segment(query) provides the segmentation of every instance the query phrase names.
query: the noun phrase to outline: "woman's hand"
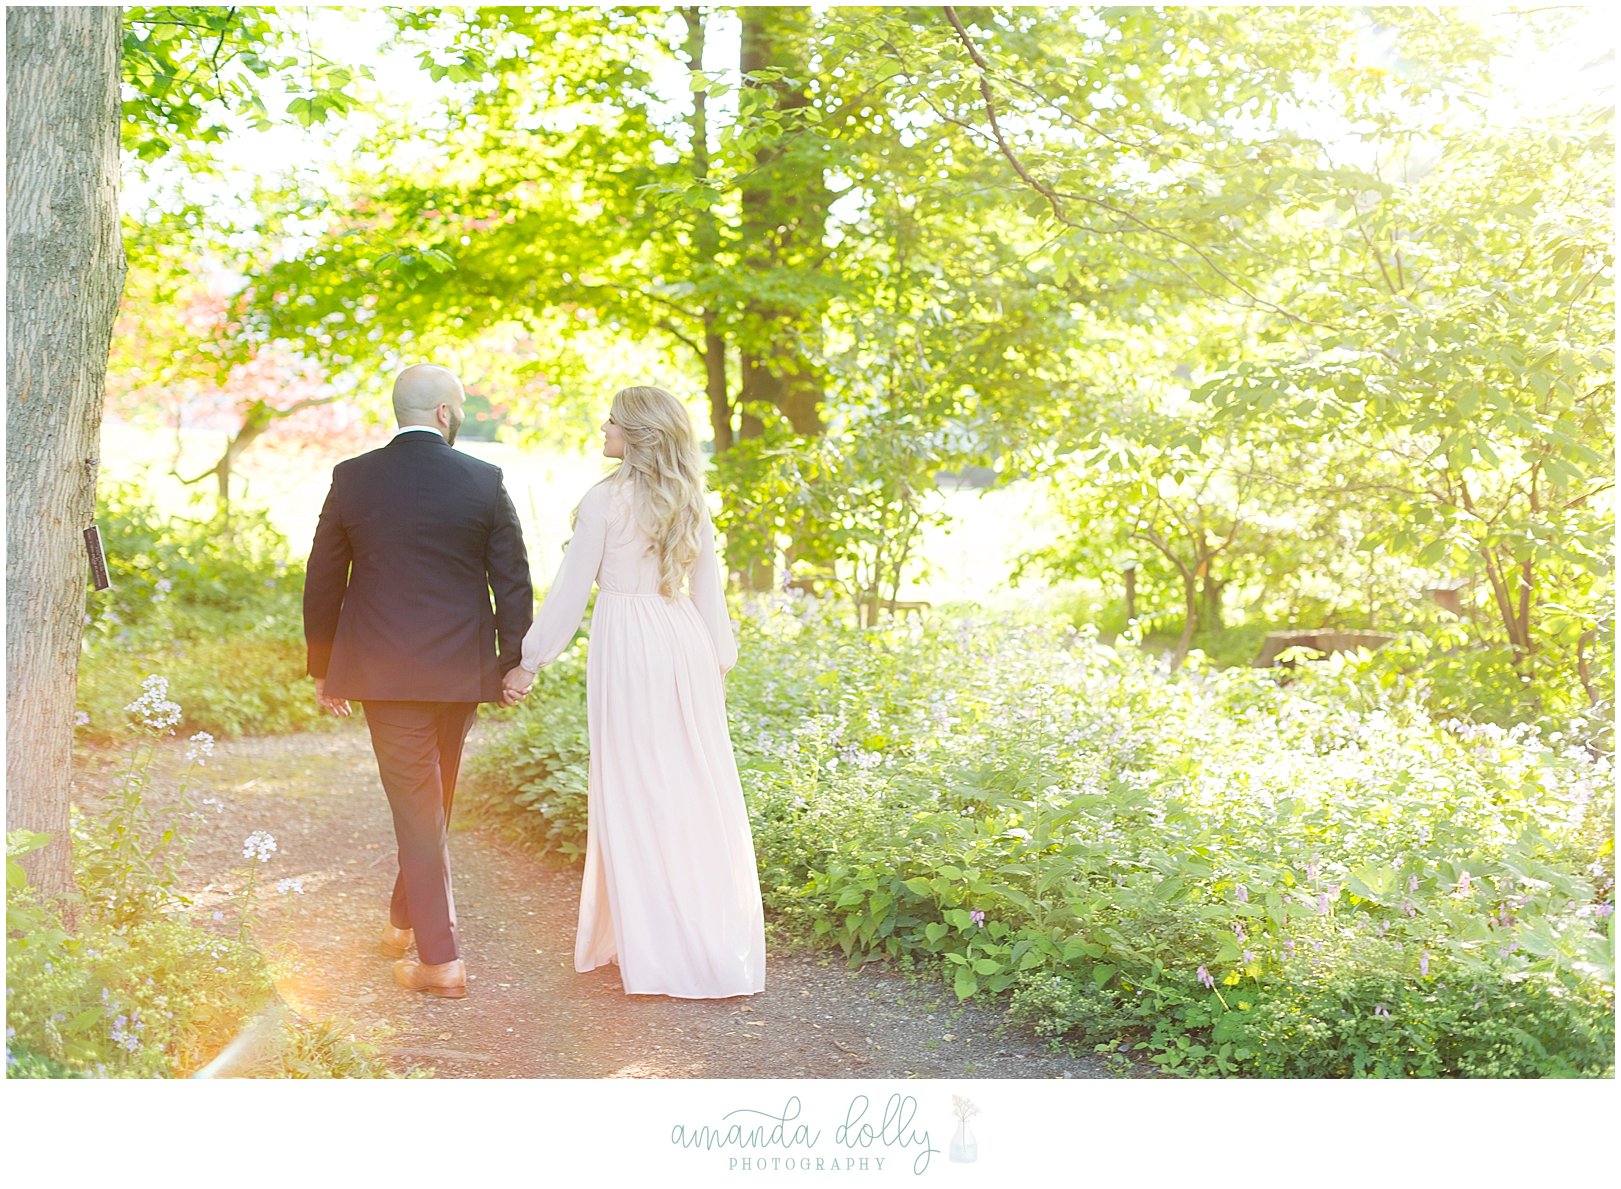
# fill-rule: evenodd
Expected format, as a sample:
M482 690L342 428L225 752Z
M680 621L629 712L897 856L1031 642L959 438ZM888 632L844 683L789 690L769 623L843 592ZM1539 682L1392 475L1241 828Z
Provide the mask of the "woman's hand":
M503 705L515 705L525 697L536 679L536 674L524 669L520 666L514 666L503 675Z

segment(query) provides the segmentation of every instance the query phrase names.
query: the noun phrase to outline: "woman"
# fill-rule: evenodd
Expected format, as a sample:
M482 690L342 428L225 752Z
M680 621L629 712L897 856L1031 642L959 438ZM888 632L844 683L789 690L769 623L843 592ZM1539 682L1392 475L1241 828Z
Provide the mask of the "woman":
M572 640L594 582L599 587L589 640L587 691L590 750L587 845L574 964L580 973L617 960L625 993L720 999L764 990L763 915L753 843L728 732L722 676L737 660L704 497L702 465L687 412L670 394L656 387L628 387L614 395L602 453L623 460L617 471L588 491L576 511L573 535L544 605L523 642L521 664L505 678L508 690L526 693L540 666L556 658Z

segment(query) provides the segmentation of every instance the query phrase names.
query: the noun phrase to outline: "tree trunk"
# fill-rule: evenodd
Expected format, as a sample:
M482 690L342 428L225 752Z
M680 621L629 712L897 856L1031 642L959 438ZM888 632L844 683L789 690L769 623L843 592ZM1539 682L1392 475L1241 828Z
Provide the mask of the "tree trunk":
M703 357L706 374L706 387L715 454L720 455L733 445L732 413L726 375L726 343L718 328L718 314L711 306L703 309L704 344ZM707 119L707 92L703 89L693 90L693 112L690 123L692 146L692 173L695 180L707 183L710 173ZM713 211L708 205L694 213L694 240L700 270L715 267L720 245L719 225ZM689 71L694 77L701 75L706 42L705 15L701 8L689 6L681 9L688 33L684 47Z
M1220 630L1223 626L1223 595L1226 582L1216 580L1208 571L1207 567L1202 582L1199 607L1199 623L1201 628L1208 631Z
M726 369L726 342L716 329L717 318L713 311L706 310L704 314L706 386L715 454L719 455L730 449L734 442Z
M121 21L118 7L10 7L7 12L7 551L7 827L50 834L54 842L23 858L31 879L47 896L62 897L73 889L68 817L73 719L87 582L84 530L93 520L105 371L125 270L118 215Z
M741 192L741 258L753 272L791 278L795 271L813 269L822 252L830 197L823 176L820 136L795 125L795 113L812 102L802 80L808 71L813 17L809 8L781 6L747 6L739 9L741 25L740 68L746 74L766 70L781 70L784 76L768 83L745 83L771 91L772 107L785 116L786 131L759 146ZM776 407L798 435L819 436L824 430L820 412L824 388L805 347L820 340L820 308L815 300L796 306L780 301L750 300L746 305L738 342L740 362L740 436L746 440L762 434L761 406ZM775 556L739 560L750 588L764 589L774 585Z
M1184 569L1183 575L1185 614L1183 629L1170 663L1170 671L1174 673L1183 666L1189 653L1198 618L1198 590L1195 577Z

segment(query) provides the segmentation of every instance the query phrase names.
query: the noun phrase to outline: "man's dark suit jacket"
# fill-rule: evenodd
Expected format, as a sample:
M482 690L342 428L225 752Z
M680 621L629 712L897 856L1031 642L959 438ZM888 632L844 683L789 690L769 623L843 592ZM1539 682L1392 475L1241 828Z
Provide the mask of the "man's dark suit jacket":
M458 702L500 701L502 675L521 660L521 643L533 615L533 592L519 523L499 468L455 450L436 432L413 431L399 434L389 445L338 464L319 520L308 565L303 604L309 675L325 679L325 694L355 700Z

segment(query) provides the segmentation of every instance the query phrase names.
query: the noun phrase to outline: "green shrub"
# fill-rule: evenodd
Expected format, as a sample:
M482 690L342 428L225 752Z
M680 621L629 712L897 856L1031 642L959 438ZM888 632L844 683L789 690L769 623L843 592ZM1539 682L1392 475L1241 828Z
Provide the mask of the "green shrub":
M578 645L539 673L525 706L544 706L544 713L489 711L491 717L516 721L497 747L482 749L468 764L465 784L473 805L513 825L537 853L557 855L570 860L584 858L586 834L589 744L584 691L584 648Z
M1054 1037L1077 1036L1093 1043L1111 1043L1137 1023L1129 1011L1124 1010L1116 996L1090 980L1076 980L1060 974L1025 974L1019 976L1007 1007L1010 1016L1031 1026L1036 1033Z
M1197 1074L1381 1075L1592 1074L1614 1024L1612 763L1557 724L1502 726L1433 716L1423 680L1348 653L1300 665L1283 684L1272 671L1215 668L1196 654L1185 671L1167 678L1154 657L1039 621L951 616L863 631L845 625L815 600L783 600L743 615L741 662L727 680L731 726L767 904L779 931L837 945L851 963L903 959L938 971L961 997L1008 992L1046 1029L1128 1026L1141 1051L1168 1070ZM481 756L479 788L498 812L530 819L553 852L578 855L584 837L584 669L577 654ZM1474 987L1485 1017L1462 1029L1441 987ZM1404 1027L1430 1027L1435 1045L1386 1042L1399 1006Z
M306 674L302 621L302 566L287 563L288 545L262 512L234 511L229 534L215 521L162 518L133 487L112 485L103 492L98 518L107 551L112 590L89 593L78 689L79 737L105 743L127 737L131 717L123 711L129 694L149 674L163 675L186 711L181 729L229 737L249 732L263 734L327 727L335 720L320 715Z
M186 714L178 729L187 734L202 730L221 738L330 728L337 720L319 713L312 681L306 676L304 641L242 637L220 639L192 638L144 648L104 648L82 661L77 707L89 720L77 730L79 738L104 744L128 739L131 717L123 710L129 700L127 692L149 675L164 675Z

